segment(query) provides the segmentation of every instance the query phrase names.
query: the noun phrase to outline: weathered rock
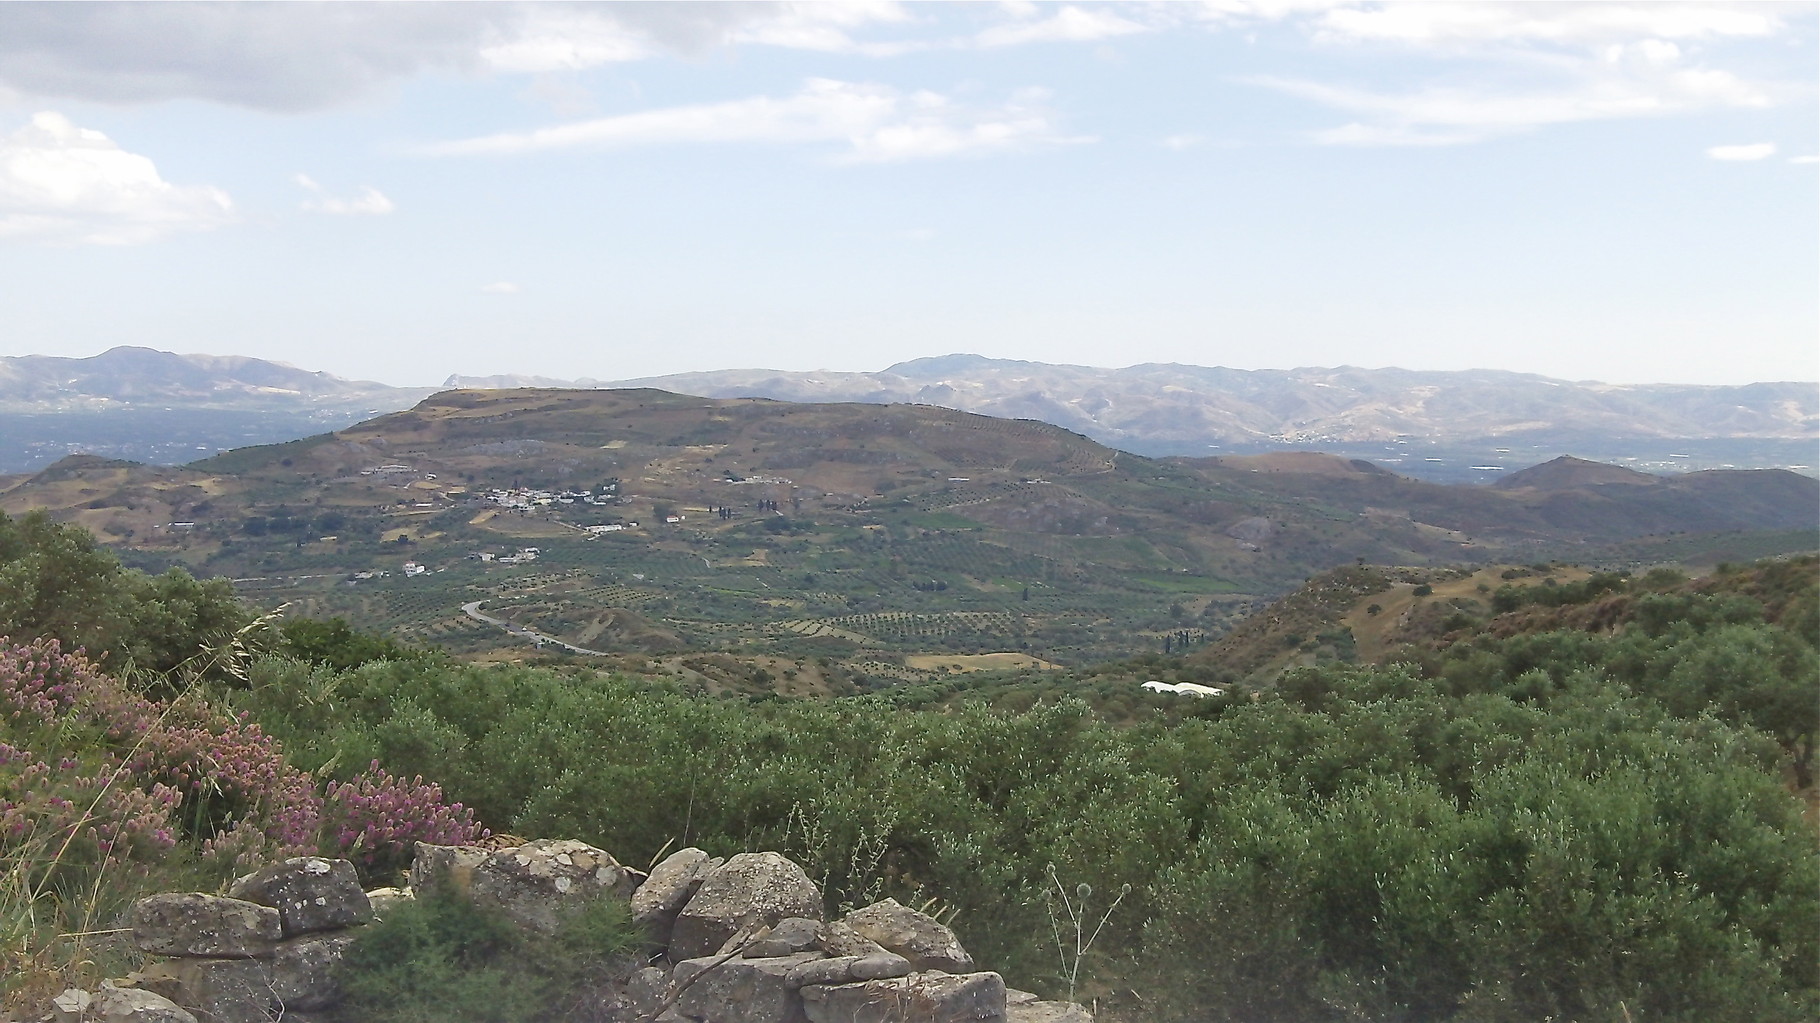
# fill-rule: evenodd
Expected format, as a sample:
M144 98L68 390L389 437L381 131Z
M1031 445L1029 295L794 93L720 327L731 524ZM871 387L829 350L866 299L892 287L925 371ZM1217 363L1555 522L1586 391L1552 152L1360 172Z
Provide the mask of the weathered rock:
M1004 1023L1093 1023L1093 1017L1082 1005L1068 1002L1032 1000L1024 1003L1007 1005Z
M858 957L887 952L882 946L858 933L844 923L837 921L831 921L824 924L820 936L820 948L830 956L843 957Z
M372 910L374 920L380 919L391 909L401 904L412 901L416 896L410 888L385 887L365 892Z
M104 980L101 990L93 993L75 988L68 989L53 999L52 1018L56 1023L198 1023L195 1016L167 998L151 991L129 988L119 988Z
M786 987L793 989L810 984L821 985L847 983L854 979L851 972L852 965L859 960L855 957L811 959L790 969L785 976Z
M775 852L737 854L704 878L699 889L677 916L670 943L671 959L681 961L712 953L742 928L770 925L791 917L823 920L821 896L800 866Z
M647 966L633 973L626 983L623 995L624 1002L632 1017L642 1019L654 1014L668 997L670 988L670 976L668 971L657 967Z
M469 895L474 869L494 854L492 850L473 846L443 846L420 842L415 846L412 866L409 873L409 888L417 894L444 890L464 896Z
M1040 1001L1040 996L1034 993L1013 988L1007 987L1006 992L1007 1009L1017 1006Z
M703 850L691 847L676 851L652 868L649 876L631 897L631 908L635 921L644 926L656 945L667 947L677 915L696 892L706 875L725 861L719 858L712 858Z
M242 900L196 893L172 893L149 896L135 904L131 917L133 940L139 950L164 955L240 958L270 955L282 932L279 913L275 909Z
M157 993L189 1010L200 1023L270 1023L282 1008L274 988L271 964L264 960L187 958L163 962L134 974L132 980L139 988Z
M854 961L850 972L854 980L861 981L896 978L906 976L913 971L912 964L902 956L889 952L882 952L860 957Z
M788 955L811 950L818 950L821 921L807 918L794 917L779 921L765 933L751 942L741 954L750 960Z
M643 873L623 866L604 851L575 840L540 840L494 853L472 867L469 893L476 904L495 906L517 924L546 934L554 932L562 915L594 898L605 896L628 898L644 878Z
M93 999L92 994L85 990L71 987L64 990L52 998L50 1018L58 1023L78 1023L86 1013Z
M1005 1013L1005 988L1001 977L995 973L976 973L957 976L939 972L923 972L899 978L832 986L805 986L800 989L804 1012L810 1023L853 1023L856 1019L872 1023L922 1023L955 1021L988 1020L998 1023Z
M674 983L687 986L675 1006L680 1013L707 1023L805 1023L801 1002L787 980L792 969L819 959L820 953L800 953L788 956L758 959L704 957L677 962L674 972Z
M284 936L289 937L312 932L344 928L371 919L372 913L370 901L360 886L353 866L348 860L317 857L297 857L269 865L236 881L229 891L231 897L278 909Z
M964 973L973 970L974 962L951 930L928 915L901 905L892 898L847 914L843 922L859 934L908 959L916 970L940 970L952 973Z
M349 946L356 940L356 935L347 933L307 935L286 941L278 946L271 961L272 991L286 1010L313 1010L331 1007L340 1000L341 992L336 978L337 968Z

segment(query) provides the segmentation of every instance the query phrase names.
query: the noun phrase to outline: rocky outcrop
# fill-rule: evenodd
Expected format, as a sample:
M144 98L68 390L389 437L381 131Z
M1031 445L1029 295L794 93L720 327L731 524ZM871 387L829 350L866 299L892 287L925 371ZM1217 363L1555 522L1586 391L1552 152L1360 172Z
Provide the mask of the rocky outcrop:
M231 958L247 958L270 955L283 934L280 915L277 909L242 900L199 893L171 893L151 896L136 903L130 922L134 944L142 951L162 955Z
M289 937L311 932L342 929L368 920L373 915L369 899L360 886L353 865L345 860L332 860L319 857L298 857L270 865L237 880L228 893L231 897L276 909L284 936Z
M740 853L709 873L676 918L670 945L671 956L679 961L715 953L729 939L744 928L768 927L790 917L822 920L823 912L820 894L801 867L776 852Z
M722 858L711 858L705 851L691 847L675 852L652 868L649 876L632 896L631 907L635 921L646 928L658 945L668 947L677 916L699 889L706 876L724 863Z
M931 970L895 978L840 985L804 987L803 992L804 1012L808 1023L852 1023L861 1019L883 1023L930 1023L953 1020L1005 1020L1007 991L999 974L989 972L954 975Z
M656 866L648 878L592 846L573 841L535 841L504 849L419 845L411 873L412 889L367 894L347 862L306 856L274 864L235 882L231 897L196 894L157 895L139 902L133 913L133 936L140 949L166 958L93 994L73 989L59 996L52 1023L276 1023L350 1023L336 1017L338 964L378 905L391 905L427 891L448 891L493 908L526 930L551 933L565 912L589 898L621 898L652 937L650 961L590 1011L600 1020L639 1023L1093 1023L1085 1008L1007 989L999 973L980 971L953 931L933 918L888 899L827 921L818 892L801 867L776 852L738 854L722 862L697 849L683 849Z
M51 1023L198 1023L196 1017L170 1000L153 992L117 987L111 982L103 982L101 989L94 993L74 988L66 990L52 999Z
M893 899L888 899L847 915L844 923L858 934L907 959L918 969L963 973L973 969L974 962L951 930L930 916L901 905Z
M477 905L498 909L516 924L547 934L553 933L562 914L586 901L608 893L628 900L645 879L644 873L621 865L607 852L575 840L536 840L517 847L488 852L471 848L419 845L411 873L412 888L419 892L448 889L472 899Z

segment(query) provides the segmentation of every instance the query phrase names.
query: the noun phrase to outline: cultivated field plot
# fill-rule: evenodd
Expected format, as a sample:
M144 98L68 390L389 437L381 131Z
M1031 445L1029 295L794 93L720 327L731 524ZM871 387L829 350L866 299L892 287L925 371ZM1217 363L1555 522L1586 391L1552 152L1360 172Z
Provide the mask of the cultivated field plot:
M822 619L783 621L778 626L801 635L832 635L859 636L874 642L901 645L939 639L956 634L979 635L1016 635L1026 631L1027 623L1024 617L1001 611L976 612L959 611L939 614L919 614L904 612L882 612L840 616Z
M950 672L993 671L1027 669L1042 670L1056 670L1062 666L1020 653L988 653L971 655L913 655L905 658L905 666L919 671L940 672Z

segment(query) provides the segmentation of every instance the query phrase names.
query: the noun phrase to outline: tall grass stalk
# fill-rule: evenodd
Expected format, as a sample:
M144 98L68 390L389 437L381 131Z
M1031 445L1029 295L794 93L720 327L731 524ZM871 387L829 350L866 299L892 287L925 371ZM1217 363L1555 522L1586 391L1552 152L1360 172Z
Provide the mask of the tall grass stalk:
M1085 928L1091 919L1088 904L1093 892L1092 886L1083 882L1075 887L1073 900L1052 865L1048 869L1050 888L1045 890L1045 903L1061 965L1061 971L1068 983L1068 998L1071 1002L1075 996L1081 964L1112 914L1133 887L1125 883L1089 934ZM1072 948L1065 942L1062 921L1055 910L1058 899L1063 908L1072 934Z

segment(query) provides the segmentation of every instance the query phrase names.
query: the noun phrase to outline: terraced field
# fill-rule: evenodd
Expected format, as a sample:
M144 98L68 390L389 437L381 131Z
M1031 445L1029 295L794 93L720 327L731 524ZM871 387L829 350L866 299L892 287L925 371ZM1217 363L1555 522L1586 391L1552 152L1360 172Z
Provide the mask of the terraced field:
M470 600L578 646L633 655L827 660L832 676L907 678L906 658L1027 657L1071 667L1162 652L1219 632L1261 602L1339 564L1416 565L1586 555L1596 543L1627 542L1626 556L1752 557L1813 536L1814 484L1766 471L1673 483L1626 476L1626 487L1580 487L1584 465L1564 464L1513 489L1433 486L1316 453L1281 459L1157 460L1122 454L1055 427L921 406L803 405L742 399L710 400L647 390L555 391L455 391L329 436L231 452L176 470L78 458L0 491L0 508L40 508L95 528L139 568L180 563L202 574L236 577L248 599L469 651L523 642L459 614ZM584 527L611 522L626 528L595 537ZM1640 541L1637 535L1680 531L1668 540ZM405 577L407 560L428 571Z

